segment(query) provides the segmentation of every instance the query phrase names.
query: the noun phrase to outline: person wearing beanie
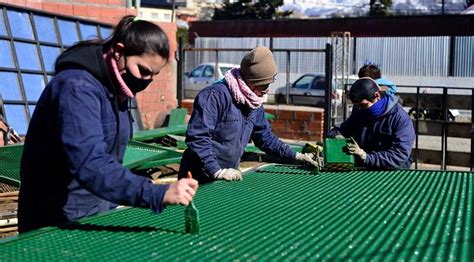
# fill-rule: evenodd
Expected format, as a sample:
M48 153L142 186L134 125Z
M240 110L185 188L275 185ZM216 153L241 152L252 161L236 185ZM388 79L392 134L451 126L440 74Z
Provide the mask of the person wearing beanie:
M328 133L326 137L341 137L350 138L347 148L349 153L356 157L357 164L371 170L409 169L412 163L411 153L415 137L415 133L412 121L401 105L397 101L397 97L391 94L382 91L376 81L369 77L363 77L354 82L350 89L349 98L352 102L354 106L353 110L349 118L339 126L335 127Z
M225 73L224 78L201 90L195 98L193 111L188 126L186 134L186 143L188 147L183 154L179 171L179 178L185 178L188 171L192 173L194 178L201 184L223 179L229 181L242 179L241 173L238 169L240 159L248 142L252 139L257 147L269 154L286 159L292 159L312 165L317 165L310 154L297 153L275 136L271 131L270 124L264 117L263 96L268 92L269 86L274 80L278 70L272 52L266 47L259 45L246 54L241 61L240 68L234 68Z

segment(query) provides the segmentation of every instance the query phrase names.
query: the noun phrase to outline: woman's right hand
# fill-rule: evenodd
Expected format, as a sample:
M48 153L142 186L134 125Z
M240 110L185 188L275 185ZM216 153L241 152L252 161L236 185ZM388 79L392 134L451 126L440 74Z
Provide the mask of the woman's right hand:
M198 188L198 182L194 179L184 178L179 180L175 183L171 184L167 191L165 193L163 200L163 205L182 205L187 206L192 200Z

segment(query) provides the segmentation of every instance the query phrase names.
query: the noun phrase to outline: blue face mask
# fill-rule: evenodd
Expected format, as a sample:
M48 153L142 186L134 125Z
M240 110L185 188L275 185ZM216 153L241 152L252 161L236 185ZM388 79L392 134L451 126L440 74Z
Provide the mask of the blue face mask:
M388 101L388 96L384 95L380 100L376 102L370 107L364 110L363 109L363 113L367 115L368 119L372 120L382 116L385 111L389 100Z

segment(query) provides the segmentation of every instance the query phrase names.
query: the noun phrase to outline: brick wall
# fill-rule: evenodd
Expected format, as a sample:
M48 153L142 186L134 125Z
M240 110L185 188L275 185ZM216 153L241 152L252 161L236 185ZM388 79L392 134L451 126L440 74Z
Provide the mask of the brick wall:
M308 141L317 141L322 142L323 128L324 110L320 108L298 106L276 105L264 105L265 111L275 116L275 119L270 121L273 133L277 135L279 138ZM187 109L189 114L192 112L193 104L193 100L187 99L182 101L182 107Z
M177 106L176 91L176 78L175 74L176 70L176 64L174 56L177 46L176 36L177 28L176 24L161 22L157 23L166 33L170 42L170 62L155 79L148 88L137 96L137 101L145 129L150 129L158 127L162 125L166 116L171 110ZM0 0L0 3L5 3L20 7L25 7L62 15L72 16L104 23L115 24L125 15L136 15L137 11L133 8L126 8L127 0L70 0L66 1L62 0Z

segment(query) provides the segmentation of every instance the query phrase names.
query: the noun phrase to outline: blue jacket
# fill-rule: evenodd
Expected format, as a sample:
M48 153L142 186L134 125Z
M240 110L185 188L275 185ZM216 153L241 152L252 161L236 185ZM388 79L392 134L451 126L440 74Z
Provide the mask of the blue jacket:
M256 146L266 153L283 158L294 159L296 153L272 133L270 125L264 116L264 110L263 105L255 110L249 110L235 103L225 81L219 81L199 92L194 102L194 109L188 125L186 136L186 141L188 148L184 153L181 162L179 176L185 177L187 171L191 171L193 175L200 183L210 182L214 180L213 174L222 168L237 168L246 145L252 139Z
M163 209L162 200L167 187L154 185L150 179L135 175L122 166L123 157L131 132L132 124L127 100L118 103L113 91L114 85L109 78L102 54L102 46L76 48L64 53L57 59L56 70L57 74L46 87L39 100L31 120L27 134L21 164L21 183L18 215L20 233L41 227L59 224L115 208L118 204L149 208L158 213Z
M367 158L362 164L369 169L405 169L410 168L412 162L411 155L413 145L415 138L415 134L412 121L408 115L397 101L397 97L390 95L386 95L390 97L385 112L381 117L371 121L367 121L361 111L354 108L350 117L338 127L333 128L329 133L327 137L333 137L340 133L345 137L353 137L361 148L365 150L367 154Z

